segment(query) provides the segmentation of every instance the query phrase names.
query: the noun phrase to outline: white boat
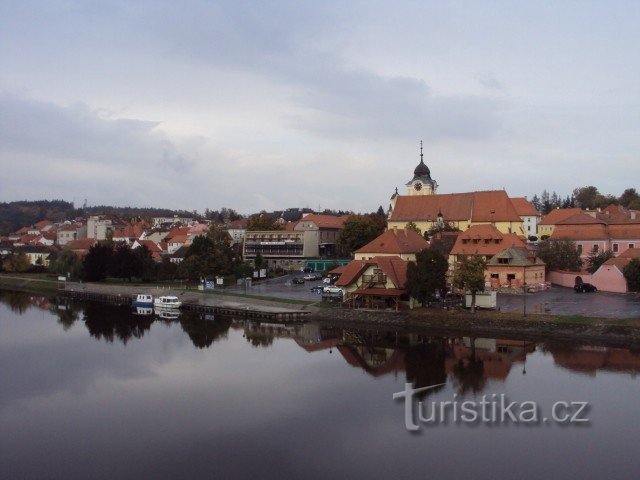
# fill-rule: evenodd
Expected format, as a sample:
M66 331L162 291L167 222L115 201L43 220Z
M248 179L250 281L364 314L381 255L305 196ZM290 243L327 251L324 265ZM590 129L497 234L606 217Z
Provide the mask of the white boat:
M158 318L159 318L163 320L178 320L181 314L177 311L168 309L160 309L155 312Z
M153 307L153 296L149 294L138 294L132 304L135 307Z
M183 303L179 301L178 297L174 296L161 296L154 299L154 304L155 308L174 309L178 309L181 305Z

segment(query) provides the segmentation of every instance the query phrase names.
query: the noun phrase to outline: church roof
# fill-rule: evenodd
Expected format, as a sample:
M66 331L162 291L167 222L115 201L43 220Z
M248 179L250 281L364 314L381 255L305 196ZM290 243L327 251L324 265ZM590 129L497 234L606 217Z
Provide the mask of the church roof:
M412 229L389 229L372 241L355 251L355 253L364 254L362 253L377 254L396 254L417 253L428 247L429 243L422 236Z
M464 193L426 195L422 196L398 196L392 213L389 219L391 221L436 221L440 212L446 221L462 221L469 220L473 222L503 222L508 221L521 222L521 218L504 189L494 191L484 191Z

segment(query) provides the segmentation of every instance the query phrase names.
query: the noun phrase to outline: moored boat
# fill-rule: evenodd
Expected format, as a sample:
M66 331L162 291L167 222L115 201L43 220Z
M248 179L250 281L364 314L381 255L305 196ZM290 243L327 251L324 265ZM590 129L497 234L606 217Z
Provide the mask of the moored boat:
M139 294L135 297L137 298L132 302L132 306L137 307L141 307L146 308L153 307L154 303L153 296L149 294Z
M154 304L155 308L177 309L181 306L182 302L179 301L178 297L174 296L161 296L154 299Z

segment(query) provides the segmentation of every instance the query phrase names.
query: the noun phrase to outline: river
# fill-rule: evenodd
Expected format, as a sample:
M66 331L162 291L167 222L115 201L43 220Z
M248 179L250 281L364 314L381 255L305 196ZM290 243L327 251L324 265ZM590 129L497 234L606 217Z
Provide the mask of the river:
M317 322L283 325L182 313L177 319L135 315L129 309L94 303L74 303L20 293L0 292L0 479L47 478L84 479L175 478L464 478L637 478L640 470L637 442L640 352L571 343L534 343L516 340L436 336L427 331L396 331L392 329L339 328ZM413 395L414 402L393 398L393 394L432 386ZM504 410L504 403L515 402L515 422ZM442 409L444 416L428 423L425 417Z

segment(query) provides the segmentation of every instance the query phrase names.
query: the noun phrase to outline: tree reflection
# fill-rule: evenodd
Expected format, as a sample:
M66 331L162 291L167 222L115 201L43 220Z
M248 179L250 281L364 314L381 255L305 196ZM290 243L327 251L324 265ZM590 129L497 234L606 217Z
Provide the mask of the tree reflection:
M216 340L227 337L228 330L232 323L231 319L216 316L215 319L205 319L205 315L189 312L183 312L180 318L180 324L183 330L190 338L194 346L201 349L210 347Z
M460 394L464 394L470 391L475 394L483 390L486 383L486 379L484 369L484 362L476 357L475 338L471 338L471 353L469 357L460 359L453 368L453 373L458 385Z
M447 377L445 365L446 352L441 342L436 341L431 343L414 345L409 347L406 352L405 357L406 379L416 388L446 383ZM416 398L421 400L443 388L442 386L436 388L424 391L416 394Z
M154 320L152 316L136 316L131 314L129 307L123 306L114 306L95 303L87 303L84 312L84 319L85 325L89 331L90 335L98 339L103 339L111 343L117 338L125 345L132 337L140 339L149 329Z
M10 308L12 312L22 315L32 306L32 302L31 297L29 294L22 292L6 291L2 291L0 294L0 301L5 304Z
M79 318L79 308L74 303L56 298L52 300L49 306L49 310L58 317L58 323L62 326L64 331L68 331Z

